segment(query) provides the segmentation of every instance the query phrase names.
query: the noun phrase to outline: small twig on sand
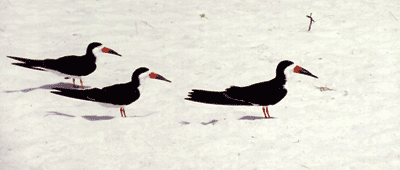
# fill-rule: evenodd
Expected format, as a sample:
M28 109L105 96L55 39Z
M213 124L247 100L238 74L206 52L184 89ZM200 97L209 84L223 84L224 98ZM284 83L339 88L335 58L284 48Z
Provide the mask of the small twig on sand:
M390 12L389 12L396 21L398 21L398 19Z
M336 90L326 87L317 87L317 89L319 89L321 91L334 91Z
M205 18L205 14L200 14L200 17L203 18L209 19L206 17Z
M154 29L154 27L150 25L146 22L142 20L141 21L150 27Z
M308 31L312 30L311 29L312 22L315 22L311 16L312 14L311 12L309 16L307 14L306 17L309 18L310 18L310 22Z

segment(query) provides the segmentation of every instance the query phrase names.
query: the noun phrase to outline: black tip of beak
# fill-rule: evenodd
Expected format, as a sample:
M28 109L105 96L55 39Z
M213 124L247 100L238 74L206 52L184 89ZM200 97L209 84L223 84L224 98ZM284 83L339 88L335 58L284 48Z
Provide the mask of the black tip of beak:
M314 75L311 74L310 76L311 76L318 79L318 77Z
M119 54L113 50L110 49L108 52L108 53L120 56L121 57L123 56Z
M167 79L160 75L157 75L156 78L157 79L169 82L170 84L171 82L171 81Z
M298 73L310 76L318 79L318 77L314 75L307 70L303 68L302 69L298 71Z

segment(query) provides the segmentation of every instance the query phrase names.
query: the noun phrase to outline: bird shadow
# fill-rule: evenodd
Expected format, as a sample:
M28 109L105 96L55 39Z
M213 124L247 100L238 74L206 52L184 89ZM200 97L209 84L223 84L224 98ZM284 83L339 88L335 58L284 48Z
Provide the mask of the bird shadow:
M110 116L101 116L90 115L86 116L83 116L81 117L87 120L93 121L104 120L109 120L114 118L116 117ZM48 111L49 114L45 115L44 117L53 115L56 116L75 117L74 115L70 115L68 114L62 113L55 111Z
M211 121L206 123L204 122L200 123L203 125L213 124L219 121L217 120L213 119L215 120L211 120Z
M187 125L191 123L186 121L180 121L182 122L178 122L183 125Z
M111 116L100 116L92 115L88 115L86 116L82 116L84 119L92 121L105 120L109 120L117 117ZM151 115L154 113L150 113L152 114L149 114L141 116L133 116L121 117L124 118L129 118L127 117L131 118L134 117L132 118L137 117L146 117Z
M88 115L86 116L82 116L82 118L83 118L90 121L109 120L114 118L116 117L108 116L100 116L92 115ZM45 115L44 117L51 115L61 116L70 117L75 117L77 116L62 113L55 111L48 111L49 114Z
M105 120L109 120L114 118L116 117L110 116L100 116L92 115L88 115L86 116L82 116L82 118L83 118L90 121L94 121Z
M44 117L51 115L65 116L68 117L75 117L75 116L62 113L55 111L48 111L49 114L45 115Z
M237 120L250 120L265 119L275 119L275 117L266 118L261 116L245 116Z
M20 90L16 90L4 91L6 93L23 92L25 93L30 92L34 90L41 89L52 89L56 88L69 89L80 89L81 87L77 85L75 85L71 83L65 83L61 82L59 83L53 84L49 84L38 87L24 89ZM87 88L90 88L90 86L84 86L85 90Z
M103 116L91 115L87 115L85 116L80 116L83 118L90 121L108 120L110 120L117 117L113 116ZM55 111L48 111L49 114L45 115L44 117L51 115L61 116L70 117L75 117L77 116L62 113ZM152 114L149 114L141 116L127 116L130 117L146 117L151 115L155 113L150 113Z

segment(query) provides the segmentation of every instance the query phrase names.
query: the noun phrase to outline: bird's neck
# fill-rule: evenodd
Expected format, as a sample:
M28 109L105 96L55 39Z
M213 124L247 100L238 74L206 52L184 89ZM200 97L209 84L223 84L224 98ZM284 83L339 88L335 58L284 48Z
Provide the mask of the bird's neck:
M92 51L87 51L85 55L83 57L89 60L93 60L93 62L96 62L96 57Z
M88 48L85 55L93 55L93 49L90 49Z
M276 82L280 82L278 83L284 85L286 82L286 77L284 73L281 73L277 72L275 79L274 77L275 81Z

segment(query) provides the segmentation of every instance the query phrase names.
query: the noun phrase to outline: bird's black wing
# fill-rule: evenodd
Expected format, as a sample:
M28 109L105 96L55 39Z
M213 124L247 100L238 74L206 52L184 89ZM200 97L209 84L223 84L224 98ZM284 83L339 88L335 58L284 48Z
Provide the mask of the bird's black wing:
M37 67L41 67L43 64L43 60L37 60L24 58L11 56L6 56L8 57L22 62L24 63L13 63L11 64L27 68L32 69L44 71L46 70L42 69Z
M225 94L225 92L212 91L208 91L204 90L193 89L192 92L189 92L188 98L184 98L187 100L203 103L213 104L224 105L252 105L252 104L245 101L237 100L232 98Z
M93 72L96 68L95 60L91 58L71 55L72 56L67 56L56 59L44 59L42 67L45 68L55 70L65 74L80 76L85 76Z
M106 98L102 101L109 103L123 105L127 105L135 101L140 97L140 93L136 86L132 86L132 84L130 83L125 83L123 84L116 84L111 86L105 87L102 90L107 94L107 98Z
M60 88L52 88L59 91L51 91L51 93L57 94L63 96L84 100L101 102L103 99L104 93L101 89L95 88L83 90L66 89Z
M285 97L287 93L287 91L283 86L283 85L276 83L273 82L275 81L268 81L266 82L262 82L247 86L243 87L241 87L233 86L227 89L226 90L225 94L230 97L234 99L244 101L255 104L267 106L265 105L271 105L275 104Z
M101 89L95 88L83 90L64 89L60 88L53 88L59 91L52 91L52 93L68 97L85 100L111 104L120 105L126 105L131 103L135 101L139 98L140 94L137 88L132 88L127 84L118 84L106 87L105 87Z
M50 59L40 60L24 58L19 57L9 56L7 57L23 62L21 63L13 63L11 64L15 65L27 68L45 71L48 69L57 71L65 74L79 76L85 76L91 73L96 69L95 58L77 56L71 55L72 56L67 56L56 59Z

